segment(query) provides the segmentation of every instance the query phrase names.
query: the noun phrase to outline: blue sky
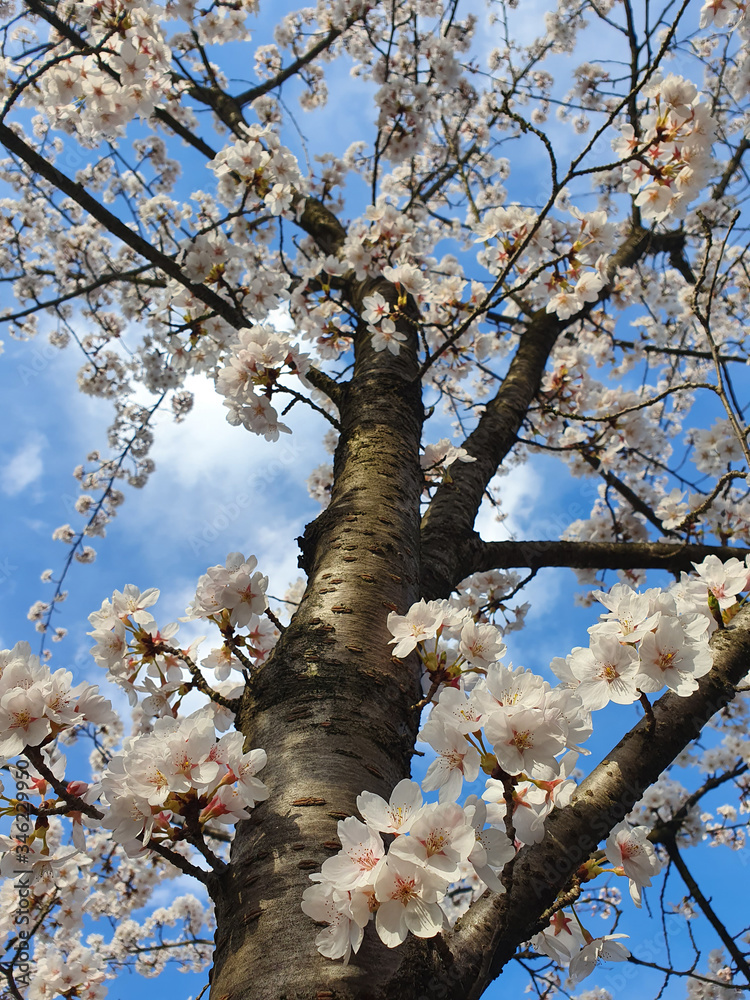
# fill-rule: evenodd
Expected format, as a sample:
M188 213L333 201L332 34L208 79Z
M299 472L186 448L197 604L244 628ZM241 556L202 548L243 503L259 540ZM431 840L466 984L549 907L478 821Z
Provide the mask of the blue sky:
M113 590L129 583L162 590L156 613L159 622L176 621L192 596L198 575L233 551L255 554L270 579L269 593L280 595L299 574L295 539L320 508L307 494L304 482L311 470L328 457L320 441L328 425L316 415L296 409L285 419L294 432L273 445L227 424L221 401L207 381L194 379L189 386L196 394L195 410L178 426L166 415L156 418L155 473L143 491L127 490L126 501L104 538L91 541L99 554L93 567L74 566L65 584L71 593L54 622L70 630L64 643L52 646L55 666L73 668L77 678L103 684L103 675L90 658L87 617ZM66 547L50 538L57 525L83 523L72 507L79 492L71 471L91 449L105 447L110 404L78 394L74 380L80 362L72 350L61 352L47 344L44 337L22 345L1 334L5 342L0 369L0 649L26 638L36 647L39 638L25 616L32 601L49 597L52 588L38 579L44 569L60 570ZM484 538L555 538L574 518L587 515L593 498L591 480L572 480L554 459L537 455L502 480L504 523L499 526L488 509L481 512L478 526ZM543 570L519 598L533 603L525 631L508 637L509 659L547 675L549 659L587 641L586 631L598 612L572 606L571 594L578 586L571 570ZM362 108L372 104L368 86L351 78L345 63L336 63L327 70L333 101L313 117L294 112L313 154L329 148L341 153L354 140L369 137ZM743 923L736 882L747 879L748 851L700 850L689 853L687 862L704 877L716 909L738 925ZM172 1000L195 996L206 982L205 974L181 976L169 970L154 982L126 973L110 987L110 997L126 1000L135 987L144 1000L166 995ZM617 996L655 993L653 973L620 964L587 979L579 992L601 985ZM626 893L621 930L633 935L633 953L658 963L665 957L652 946L660 937L660 924L633 910ZM594 762L600 758L635 719L635 710L612 708L596 715L597 729L589 744ZM514 167L508 185L512 198L533 203L539 198L528 186L529 168L539 169L533 151L508 149ZM486 995L489 999L524 990L525 977L512 966ZM688 968L693 957L685 931L677 934L674 959L677 968ZM198 171L199 185L207 185L210 175L186 154L182 195ZM530 33L547 5L536 0L523 10ZM552 123L550 127L566 152L576 145L570 130ZM239 82L242 55L235 45L216 55L219 62L234 61ZM672 880L665 899L678 903L684 893L680 882ZM268 41L270 21L260 20L255 42ZM445 419L428 433L432 442L450 431ZM663 996L684 996L684 987L675 980ZM702 947L715 947L713 936L704 930L698 934ZM301 143L291 135L286 138L301 158ZM275 4L275 10L293 9L291 4ZM181 634L191 637L199 631L193 627Z

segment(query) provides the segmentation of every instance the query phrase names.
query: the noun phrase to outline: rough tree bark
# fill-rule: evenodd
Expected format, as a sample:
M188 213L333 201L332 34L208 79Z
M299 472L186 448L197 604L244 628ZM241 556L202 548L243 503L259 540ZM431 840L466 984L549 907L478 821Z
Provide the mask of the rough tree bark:
M336 821L354 813L356 795L366 788L387 797L395 784L408 774L419 718L415 705L421 696L417 665L391 659L386 621L389 610L402 611L419 597L419 500L422 488L419 447L423 414L415 351L375 353L362 337L353 376L340 399L341 435L335 458L336 479L331 504L300 540L309 581L304 599L269 660L246 693L238 721L250 744L269 748L264 780L278 792L237 829L229 872L213 889L217 908L216 952L211 997L244 1000L262 997L384 997L405 974L416 975L414 947L388 952L377 939L367 940L357 960L347 967L318 956L313 944L314 927L299 907L309 876L337 848ZM425 969L432 969L434 946L424 950ZM357 288L354 300L374 289Z

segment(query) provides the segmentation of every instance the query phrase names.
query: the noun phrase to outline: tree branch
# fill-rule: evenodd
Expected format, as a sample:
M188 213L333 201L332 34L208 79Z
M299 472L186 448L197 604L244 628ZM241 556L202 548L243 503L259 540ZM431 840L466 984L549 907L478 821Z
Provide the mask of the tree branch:
M63 193L70 197L113 235L187 289L198 299L236 329L250 324L242 311L204 285L195 283L186 278L182 268L175 259L164 254L145 240L88 193L85 188L63 173L29 145L11 128L0 123L0 141L8 151L17 156L35 173L43 177Z
M532 401L537 394L548 358L560 334L589 315L591 303L582 310L564 321L540 308L530 319L508 371L495 397L487 405L476 427L461 445L477 460L469 463L454 462L450 469L450 479L437 488L422 522L422 591L426 599L444 595L461 578L456 576L456 564L461 544L470 534L487 486L502 461L514 445L517 433ZM633 266L645 253L666 252L684 244L684 234L668 233L660 237L638 226L630 233L610 260L607 271L608 283L602 290L598 301L604 301L610 294L618 268Z
M450 589L456 581L455 567L460 541L470 533L486 489L498 467L515 443L516 436L531 402L537 393L549 355L559 335L569 323L539 309L521 337L520 345L498 392L486 408L475 429L461 445L476 461L466 463L454 462L450 469L450 482L445 482L438 487L422 521L423 582L423 596L433 598Z
M750 148L750 140L743 138L735 149L733 154L728 162L724 171L718 182L713 188L711 196L712 200L716 201L723 197L729 184L740 165L745 152Z
M693 562L700 562L711 554L725 561L733 556L741 559L750 553L750 549L720 545L710 545L664 542L646 542L640 543L543 540L507 541L484 541L474 533L462 546L457 566L455 583L474 573L487 571L492 569L560 567L598 570L659 569L671 572L691 571Z
M186 651L165 643L160 643L158 647L158 654L170 654L184 663L192 677L192 685L213 702L236 714L242 701L239 697L231 699L226 698L208 684L200 669Z
M335 380L319 369L312 367L305 374L305 378L317 389L326 394L337 407L340 407L344 392L344 385L335 381Z
M690 894L713 927L729 953L734 960L738 970L742 972L745 977L746 981L750 983L750 967L745 956L740 950L724 924L716 914L687 867L673 835L665 838L661 841L683 880Z
M727 984L717 979L709 978L696 973L692 970L677 970L639 959L631 955L627 960L629 963L662 972L670 976L674 976L687 978L719 987L723 990L735 990L738 994L747 987L740 985Z
M280 86L288 79L307 65L317 56L324 51L362 16L358 13L349 16L343 26L331 29L316 43L311 46L286 68L282 70L272 78L254 87L249 88L233 98L236 105L241 108Z
M594 456L582 452L582 457L592 469L596 471L606 483L623 497L637 513L639 513L657 528L662 534L674 536L675 530L665 528L661 520L649 505L644 502L624 481L607 469L603 467L601 461Z
M150 263L127 271L116 273L106 273L84 285L80 285L72 291L62 292L56 298L44 301L37 300L34 305L12 313L0 315L0 323L14 322L45 309L52 309L70 300L85 296L94 291L111 283L120 282L142 283L148 281L149 285L161 286L162 282L153 282L138 277L152 268ZM79 280L78 275L71 280Z
M720 774L714 775L706 780L701 787L689 795L672 817L650 831L649 840L653 843L664 843L665 839L674 838L687 818L691 810L700 800L704 795L727 782L743 775L750 769L750 765L744 763L740 761L735 767Z
M736 694L736 687L750 669L750 607L738 612L729 628L717 631L712 638L714 661L713 669L699 681L699 689L686 699L668 692L653 707L655 725L651 730L642 719L613 749L578 788L572 804L549 815L543 842L523 848L513 861L513 884L505 895L487 894L474 904L445 940L453 960L451 1000L475 1000L511 959L517 946L538 930L539 915L549 908L580 866L617 823L623 819L658 776L697 735L710 717L729 703Z
M346 239L346 230L334 214L317 199L297 193L293 202L295 209L304 199L304 206L297 219L297 224L312 237L323 252L330 255L337 256Z

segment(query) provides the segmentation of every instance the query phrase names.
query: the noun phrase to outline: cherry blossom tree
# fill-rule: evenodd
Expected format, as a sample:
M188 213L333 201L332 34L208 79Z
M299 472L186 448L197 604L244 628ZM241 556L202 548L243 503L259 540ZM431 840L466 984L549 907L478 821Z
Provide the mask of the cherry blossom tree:
M654 5L621 0L561 0L533 25L513 0L323 0L299 11L251 0L64 0L2 0L0 270L15 299L0 316L8 336L82 353L79 390L113 401L108 453L94 452L78 468L80 525L56 529L69 557L48 579L55 595L32 606L44 655L22 642L0 653L0 739L8 833L0 838L6 996L99 1000L124 962L154 976L173 958L185 969L209 969L211 1000L478 997L516 956L542 997L576 987L604 961L651 966L661 982L683 978L689 996L734 997L750 985L749 940L717 914L683 857L698 841L743 848L748 804L750 505L743 379L750 296L746 214L750 21L740 0ZM265 568L251 554L217 552L183 618L205 626L206 639L184 644L179 624L158 620L158 592L123 583L90 617L93 660L131 703L133 720L118 719L105 695L55 663L43 641L65 639L54 617L75 562L86 563L128 491L149 479L153 414L170 406L177 421L191 409L188 375L210 378L237 433L279 440L289 408L305 409L324 429L333 464L303 471L323 508L297 540L302 577L272 609ZM503 515L503 475L539 452L558 457L561 473L597 484L588 515L531 538L487 542L475 529L482 504ZM528 669L507 663L504 636L524 626L523 588L546 566L575 569L591 612L590 642ZM617 928L620 914L669 874L685 883L679 920L705 916L718 949L687 967L642 959ZM305 115L346 97L326 85L343 67L363 96L362 135L344 149L302 140ZM182 872L206 887L213 916L189 893L140 921L133 916L159 884ZM586 762L586 742L608 703L621 707L622 727L605 759ZM90 742L90 773L72 773L64 749ZM413 754L430 754L423 782L411 780ZM676 760L691 766L690 789L669 771ZM90 933L97 917L115 921L113 934ZM726 800L710 815L703 800L718 790Z

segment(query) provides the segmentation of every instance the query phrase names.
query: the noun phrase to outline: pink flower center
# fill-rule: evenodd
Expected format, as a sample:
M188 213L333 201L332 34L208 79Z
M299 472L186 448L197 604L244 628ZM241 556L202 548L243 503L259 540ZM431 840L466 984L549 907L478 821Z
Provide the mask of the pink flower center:
M411 899L417 896L415 889L416 880L399 877L396 880L396 886L393 894L393 898L399 900L405 907Z
M513 733L513 737L510 743L516 747L521 752L522 752L533 747L533 738L530 731L518 731Z
M352 860L364 870L370 870L375 867L379 859L374 854L373 850L369 848L357 854L352 855Z

